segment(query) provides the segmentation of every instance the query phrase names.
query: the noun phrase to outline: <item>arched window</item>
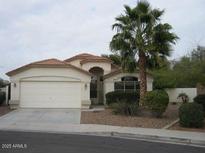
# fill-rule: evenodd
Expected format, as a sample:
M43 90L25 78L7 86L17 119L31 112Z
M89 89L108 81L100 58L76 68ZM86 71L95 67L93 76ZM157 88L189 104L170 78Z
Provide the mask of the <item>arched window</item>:
M139 84L138 79L137 77L129 76L125 76L121 78L121 81L118 81L114 83L114 87L115 91L119 90L124 91L135 91L139 89Z
M122 77L121 80L122 81L138 81L138 78L137 77L129 76L124 76L126 77Z

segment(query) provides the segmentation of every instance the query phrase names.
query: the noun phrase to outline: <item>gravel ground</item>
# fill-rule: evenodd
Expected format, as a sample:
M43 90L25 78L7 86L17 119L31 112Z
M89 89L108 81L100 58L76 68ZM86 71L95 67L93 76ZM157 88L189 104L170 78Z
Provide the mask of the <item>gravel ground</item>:
M204 127L202 128L187 128L181 127L179 123L177 123L170 128L168 129L173 130L177 130L188 131L201 132L205 132L205 121L204 123Z
M4 115L11 111L11 108L10 110L8 106L0 106L0 116Z
M159 118L147 117L141 117L137 116L131 117L132 116L115 115L113 114L111 109L106 109L103 111L97 111L91 112L83 111L81 114L81 123L86 124L101 124L108 125L123 126L134 127L153 128L162 128L173 121L177 119L178 115L178 105L175 105L169 104L168 108L163 117L164 118L157 119Z

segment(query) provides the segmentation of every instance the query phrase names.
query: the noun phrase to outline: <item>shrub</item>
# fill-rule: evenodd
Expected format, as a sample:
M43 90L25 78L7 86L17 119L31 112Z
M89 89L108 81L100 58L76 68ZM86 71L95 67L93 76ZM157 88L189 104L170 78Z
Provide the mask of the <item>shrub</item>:
M194 102L195 102L202 105L203 106L203 110L205 113L205 94L201 95L199 95L194 98Z
M119 114L132 116L137 115L139 105L138 103L134 103L132 104L122 100L123 101L119 101L116 103L111 104L112 110L113 108L113 113L115 114Z
M179 113L180 125L182 125L184 127L194 127L198 128L203 126L203 122L204 118L203 109L202 105L194 103L185 103L187 104L183 104L179 109Z
M6 98L6 96L5 92L0 92L0 104L1 106L4 102Z
M131 91L112 91L114 92L110 92L106 94L106 103L109 105L113 103L116 103L126 101L128 103L139 103L139 91L135 92Z
M189 102L189 98L187 94L185 93L180 93L177 98L181 98L183 103L185 103Z
M159 118L159 117L163 116L162 115L165 111L169 102L169 97L167 93L165 92L167 91L161 90L155 90L153 91L147 92L146 96L145 94L144 102L147 107L151 110L154 116Z

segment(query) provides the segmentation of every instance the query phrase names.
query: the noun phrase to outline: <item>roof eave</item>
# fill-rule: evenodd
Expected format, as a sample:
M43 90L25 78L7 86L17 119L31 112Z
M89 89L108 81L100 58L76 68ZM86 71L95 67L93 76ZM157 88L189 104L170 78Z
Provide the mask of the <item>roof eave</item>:
M5 74L10 77L26 70L32 68L72 68L77 70L90 76L92 75L92 74L86 71L76 67L70 64L61 65L53 64L29 64L24 66L8 72Z
M130 73L128 72L123 72L122 68L119 69L115 71L111 72L110 73L103 76L104 79L107 79L115 75L122 73ZM152 77L153 75L149 72L146 73ZM137 71L132 73L139 73L139 70L135 70Z

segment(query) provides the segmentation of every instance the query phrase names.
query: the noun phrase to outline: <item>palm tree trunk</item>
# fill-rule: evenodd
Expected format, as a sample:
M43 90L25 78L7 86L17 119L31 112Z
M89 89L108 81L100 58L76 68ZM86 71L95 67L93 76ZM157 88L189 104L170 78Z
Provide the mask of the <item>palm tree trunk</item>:
M139 54L139 70L140 86L140 106L143 106L143 99L147 91L147 85L146 70L146 57L144 52L140 51Z

